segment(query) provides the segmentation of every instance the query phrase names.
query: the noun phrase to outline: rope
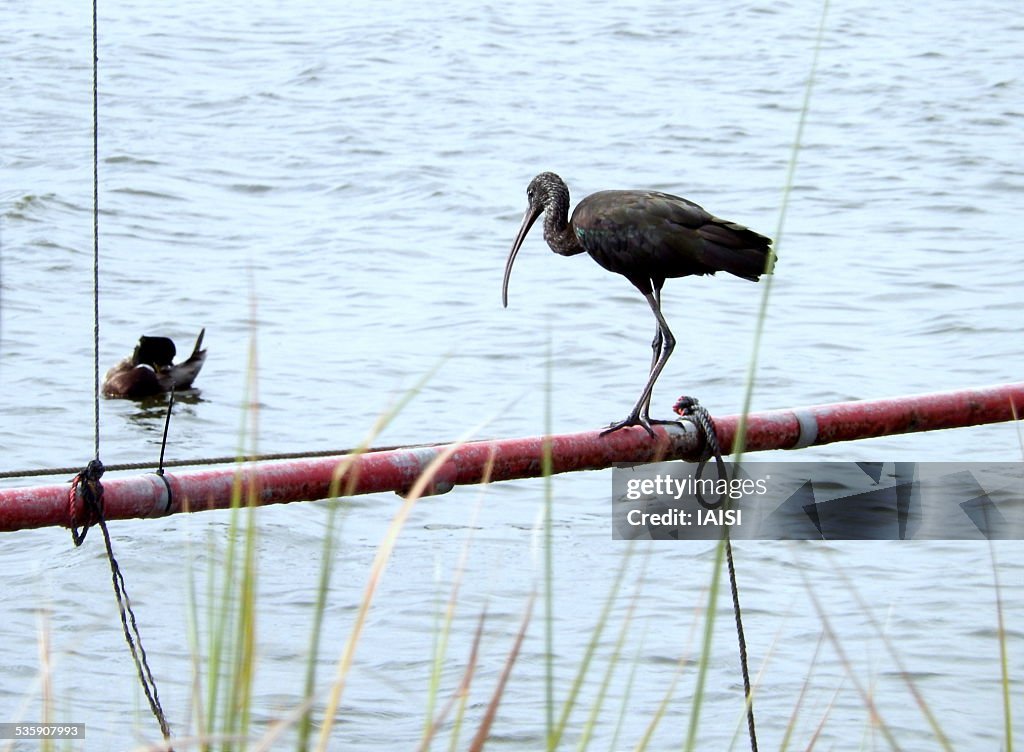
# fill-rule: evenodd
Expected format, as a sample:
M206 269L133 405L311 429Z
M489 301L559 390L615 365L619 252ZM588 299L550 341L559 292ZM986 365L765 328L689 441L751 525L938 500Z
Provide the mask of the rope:
M100 387L99 364L99 197L98 138L98 0L92 0L92 90L93 182L93 304L94 388L93 392L94 408L94 457L98 462L100 451L100 404L99 399Z
M113 552L111 540L103 514L103 490L100 479L105 469L99 460L92 460L72 481L70 493L70 511L72 536L76 547L81 546L91 525L98 525L103 533L108 560L111 568L113 585L125 638L130 648L143 689L152 711L156 717L165 740L170 739L170 729L161 705L155 681L142 642L136 619L126 588L125 580ZM80 532L76 529L79 524L83 527Z
M157 720L164 739L169 740L171 735L170 728L160 702L155 679L149 666L147 656L143 647L136 620L126 588L126 583L113 553L111 541L104 519L100 518L99 524L104 536L106 550L112 573L112 581L117 601L124 634L132 654L139 678L152 711Z
M254 454L162 461L162 468L228 464L273 460L298 459L317 457L342 456L357 453L369 453L440 446L447 446L451 441L387 446L365 448L359 447L293 452ZM0 479L10 479L73 474L79 471L78 467L70 466L59 468L26 469L7 471L0 471ZM153 466L150 461L141 462L109 464L104 467L108 471L148 470Z
M105 469L99 459L94 459L74 477L69 494L69 525L75 546L81 546L85 539L89 527L103 520L103 489L100 479Z
M75 547L81 546L91 525L98 524L103 533L106 551L112 574L112 581L125 638L129 646L145 695L158 722L165 741L170 740L170 729L161 705L156 685L142 642L136 619L126 588L126 582L113 552L111 540L103 514L103 490L101 479L105 469L100 459L99 292L99 189L98 142L98 0L92 0L92 88L93 108L92 117L93 155L93 296L94 458L73 478L69 495L69 525ZM167 428L165 424L164 442Z
M744 691L748 730L752 752L757 752L756 730L748 666L748 659L732 548L728 525L721 525L724 540L737 635L741 669ZM709 413L695 398L684 396L677 401L674 409L681 417L690 420L698 429L703 439L705 451L700 461L695 478L699 479L708 460L714 457L720 478L727 478L727 470L725 466L713 421ZM719 508L729 500L724 493L715 504L707 503L698 490L697 495L698 501L707 508Z
M161 443L158 465L156 472L157 475L163 476L164 472L164 460L168 434L169 426L171 418L175 392L172 389L169 395L165 420Z
M700 480L709 459L714 458L719 477L727 480L727 470L719 448L716 431L712 420L707 410L700 405L696 398L683 396L675 403L674 410L680 415L689 418L697 427L704 440L705 451L698 464L695 480ZM728 492L723 492L716 503L710 503L705 500L700 490L700 484L697 484L697 501L707 509L717 509L723 506L728 499Z

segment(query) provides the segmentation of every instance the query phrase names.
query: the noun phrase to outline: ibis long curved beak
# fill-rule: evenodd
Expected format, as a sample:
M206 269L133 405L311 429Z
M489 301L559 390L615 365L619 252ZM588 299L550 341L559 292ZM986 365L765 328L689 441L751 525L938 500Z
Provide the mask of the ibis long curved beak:
M525 213L523 220L518 232L507 260L504 275L502 291L502 297L503 307L507 307L508 301L508 288L512 267L515 259L529 231L536 220L543 212L543 207L538 207L530 206Z

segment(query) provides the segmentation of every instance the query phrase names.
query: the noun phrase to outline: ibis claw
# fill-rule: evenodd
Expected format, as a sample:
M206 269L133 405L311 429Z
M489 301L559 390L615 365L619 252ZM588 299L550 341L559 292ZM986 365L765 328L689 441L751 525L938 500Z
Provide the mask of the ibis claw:
M626 419L613 423L607 428L602 431L600 435L603 436L625 427L641 425L653 439L656 436L648 417L639 413L639 411L635 411L629 415Z

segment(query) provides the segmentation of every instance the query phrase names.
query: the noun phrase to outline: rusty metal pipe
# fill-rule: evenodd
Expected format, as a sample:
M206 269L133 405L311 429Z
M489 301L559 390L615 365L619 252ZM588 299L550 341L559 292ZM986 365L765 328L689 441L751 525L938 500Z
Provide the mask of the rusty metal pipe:
M107 520L164 516L180 512L231 507L233 495L244 504L263 505L389 491L406 493L431 462L453 445L439 445L340 456L257 462L195 472L139 475L104 479L104 513ZM961 427L1013 420L1024 414L1024 386L1024 382L980 388L869 401L839 403L749 414L747 420L745 451L787 449L903 433ZM598 431L553 436L468 442L456 447L434 475L427 493L443 493L454 486L541 476L545 440L550 443L553 474L607 468L619 463L634 464L677 459L695 461L703 451L702 441L693 424L655 425L657 437L652 440L641 426L623 429L604 436ZM63 485L0 489L0 532L72 523L69 484ZM723 451L730 453L741 417L737 415L713 419Z

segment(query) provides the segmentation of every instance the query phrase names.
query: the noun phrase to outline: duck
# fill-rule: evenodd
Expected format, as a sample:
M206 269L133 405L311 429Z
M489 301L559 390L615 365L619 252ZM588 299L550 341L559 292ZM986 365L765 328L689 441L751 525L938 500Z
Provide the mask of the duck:
M206 350L201 348L205 333L204 327L198 335L192 354L187 360L177 364L172 363L177 351L174 342L168 337L142 335L133 353L112 367L106 374L102 388L103 395L109 398L141 399L190 388L206 360Z

